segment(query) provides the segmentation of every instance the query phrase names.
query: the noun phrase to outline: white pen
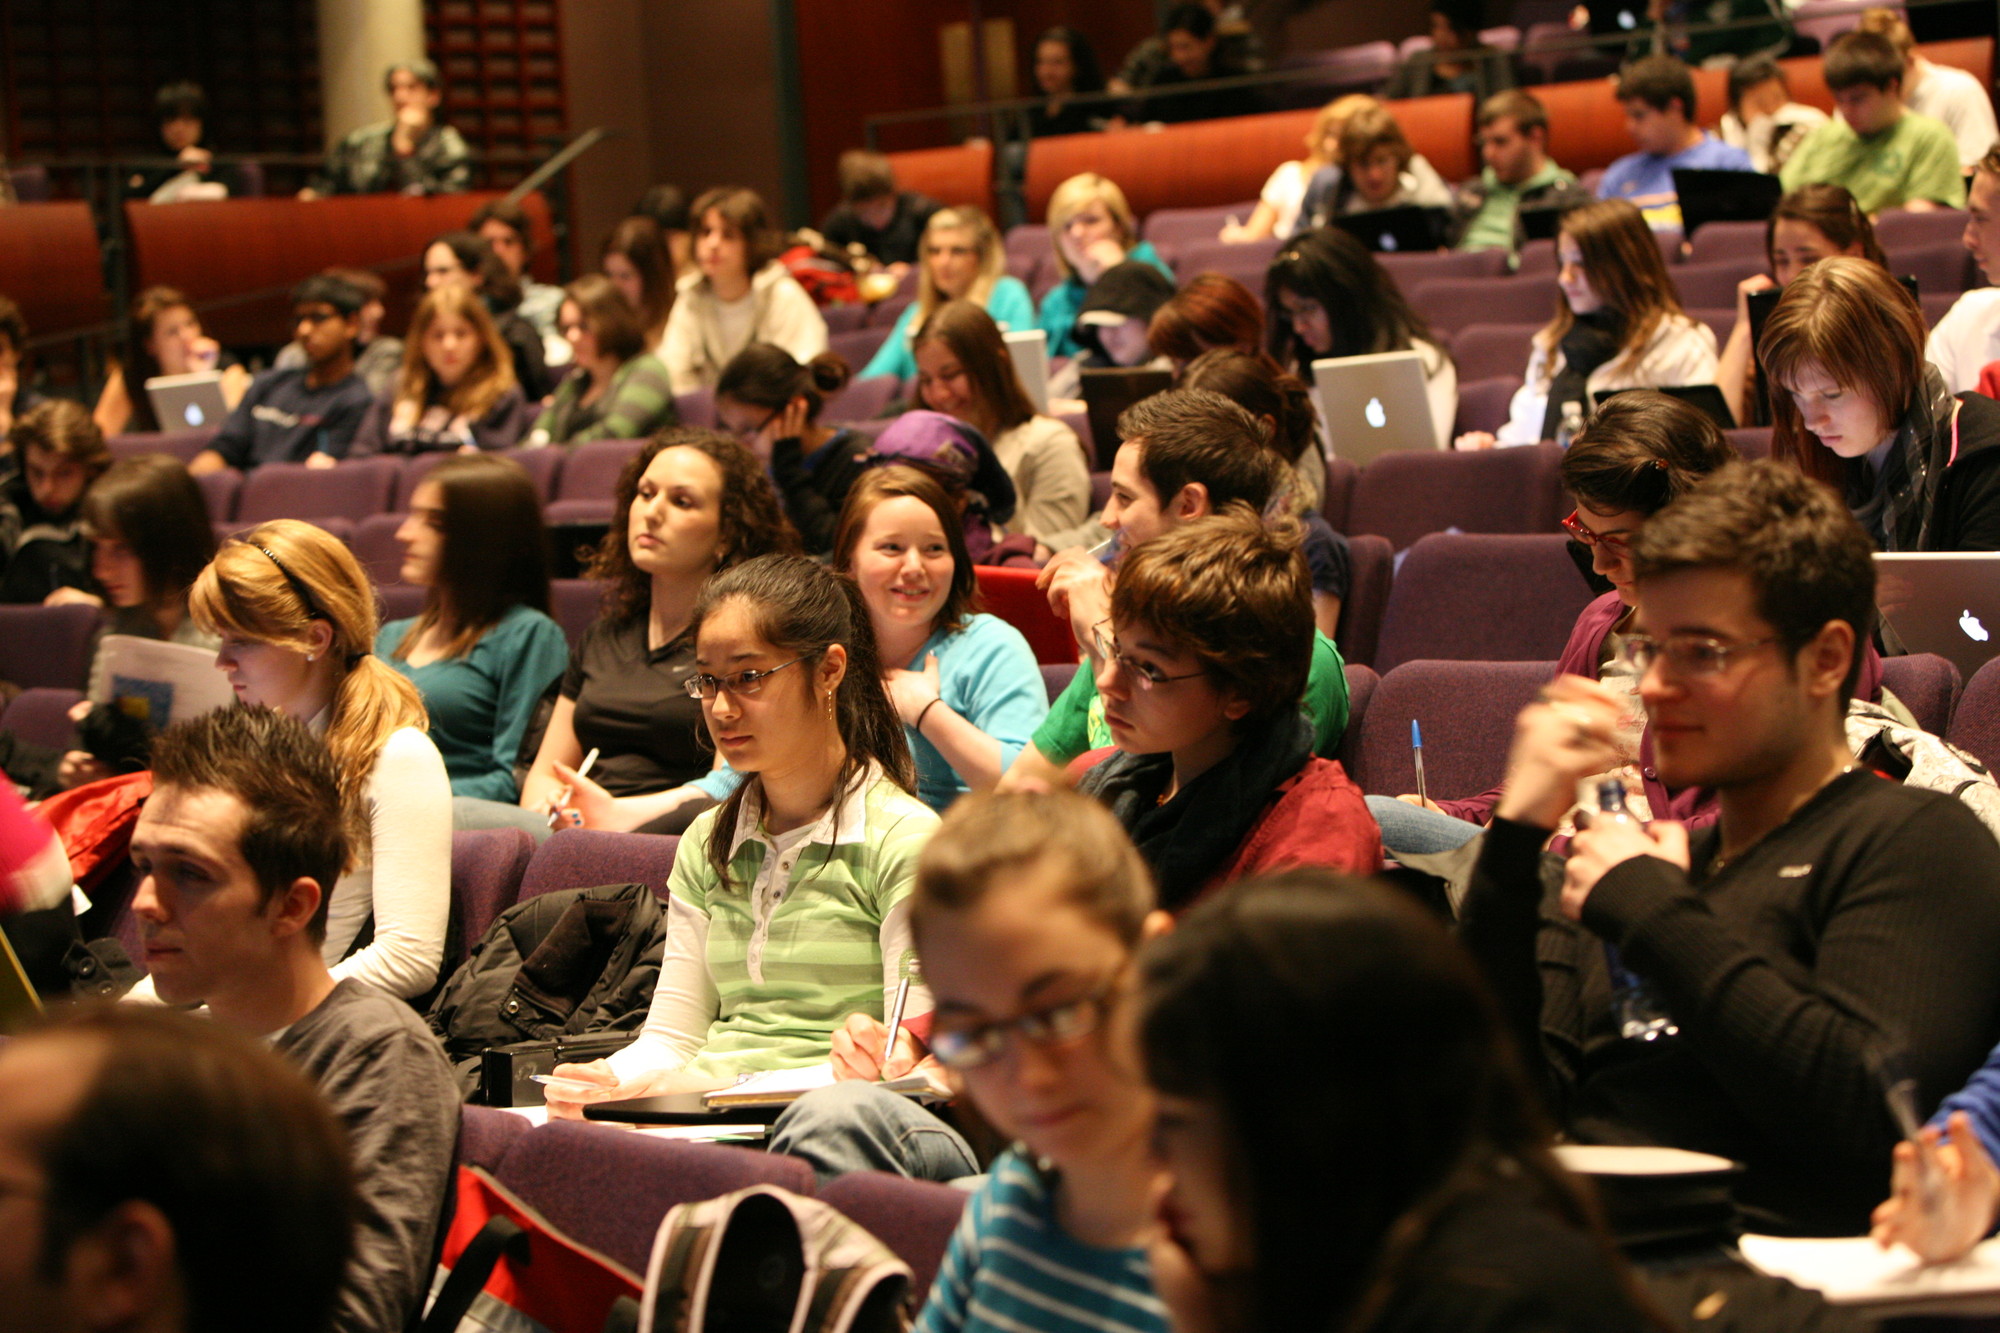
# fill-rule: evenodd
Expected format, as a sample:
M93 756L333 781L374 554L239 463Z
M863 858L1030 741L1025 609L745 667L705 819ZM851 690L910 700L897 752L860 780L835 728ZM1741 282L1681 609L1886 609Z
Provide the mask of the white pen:
M906 971L899 984L889 1019L883 1057L881 1064L882 1078L886 1082L886 1068L893 1055L911 983L911 976Z
M562 821L562 808L568 804L573 794L573 786L566 785L561 789L561 794L554 802L548 816L548 824L553 828L558 826ZM587 778L600 752L600 747L593 747L586 755L576 771L577 778Z

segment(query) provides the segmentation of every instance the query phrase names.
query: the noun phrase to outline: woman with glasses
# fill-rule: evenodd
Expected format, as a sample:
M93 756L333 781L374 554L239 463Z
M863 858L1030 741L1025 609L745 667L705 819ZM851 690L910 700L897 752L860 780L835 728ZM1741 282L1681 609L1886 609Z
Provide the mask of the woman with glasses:
M716 412L719 426L745 444L769 469L783 499L785 513L799 533L808 553L829 552L846 492L863 470L871 442L857 432L819 425L819 416L828 398L848 385L851 370L838 354L823 352L802 364L780 346L754 341L725 366L716 385Z
M701 737L701 710L684 689L694 666L693 614L703 587L715 575L753 557L796 551L796 538L780 513L776 495L757 460L737 442L712 431L676 427L654 437L628 462L618 481L613 519L588 571L606 584L605 610L573 652L532 766L522 785L518 811L506 820L545 838L551 825L678 833L690 818L728 794L712 748ZM598 756L587 775L579 770L590 753Z
M1096 684L1117 753L1089 771L1078 788L1109 805L1152 869L1163 909L1179 913L1217 883L1287 865L1323 865L1364 874L1380 869L1381 839L1360 793L1337 762L1313 756L1314 728L1298 707L1309 674L1315 637L1310 578L1295 521L1268 525L1240 504L1216 516L1185 522L1134 548L1120 565L1108 619L1095 627Z
M589 274L565 287L557 318L558 329L571 345L576 368L555 389L525 442L530 445L572 445L598 439L637 439L677 420L673 395L663 364L647 351L638 315L608 278Z
M937 816L913 795L915 779L902 723L885 692L867 610L853 582L802 556L764 556L729 569L709 581L693 611L694 663L684 689L698 699L708 736L745 781L718 809L699 815L681 841L671 876L668 936L651 1012L637 1040L605 1061L559 1065L547 1093L551 1114L576 1118L593 1101L724 1088L744 1073L829 1064L834 1034L857 1012L880 1022L899 1005L904 1016L922 1016L932 1009L927 989L904 984L916 964L907 907L918 853L937 826Z

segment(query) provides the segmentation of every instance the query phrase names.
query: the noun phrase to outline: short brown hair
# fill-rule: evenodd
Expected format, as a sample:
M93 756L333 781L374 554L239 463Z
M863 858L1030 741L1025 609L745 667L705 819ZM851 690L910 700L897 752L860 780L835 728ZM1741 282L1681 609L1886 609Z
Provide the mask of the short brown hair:
M214 532L201 491L181 460L161 453L130 456L114 462L87 490L81 510L86 531L92 538L117 538L129 546L140 563L149 606L185 606L189 589L216 552Z
M1231 348L1247 352L1256 352L1264 341L1264 313L1255 293L1234 278L1207 271L1192 277L1155 312L1147 332L1149 347L1156 354L1188 363L1212 348Z
M237 847L258 883L263 905L287 891L297 878L311 878L319 884L322 898L306 932L314 944L323 943L333 888L349 858L350 847L343 824L339 769L327 747L300 720L262 705L240 705L216 710L167 727L152 743L152 767L154 787L214 791L233 797L245 810Z
M1737 456L1712 417L1684 402L1654 389L1622 391L1606 401L1575 438L1559 465L1562 484L1577 501L1601 513L1634 512L1651 516Z
M19 456L25 460L25 451L31 447L40 449L62 460L83 465L93 480L111 466L112 459L102 433L86 409L70 400L50 400L39 404L17 418L8 433L8 439Z
M1672 102L1679 100L1685 118L1693 122L1697 113L1697 96L1692 72L1686 64L1672 56L1653 55L1631 62L1618 73L1614 98L1620 102L1639 100L1658 112L1666 112Z
M932 511L945 535L954 562L950 590L933 626L933 632L959 630L967 616L977 611L979 602L976 572L965 540L960 510L936 475L924 469L898 463L869 469L851 485L841 510L833 546L832 567L851 576L855 551L870 514L881 502L901 496L916 499Z
M1064 898L1130 948L1136 948L1157 898L1149 869L1121 825L1104 804L1064 788L1045 792L978 792L955 802L919 855L911 911L912 925L921 942L927 924L943 912L970 910L998 886L1012 885L1036 871L1060 877Z
M599 274L587 274L564 287L564 300L576 306L583 321L597 340L600 349L623 363L645 351L644 332L640 323L640 313L633 309L610 280Z
M1214 683L1249 705L1246 724L1298 709L1310 672L1315 630L1310 573L1303 553L1300 524L1285 518L1269 526L1247 505L1235 504L1214 515L1182 524L1134 548L1122 559L1110 606L1114 622L1145 625L1196 656Z
M1874 31L1853 30L1836 37L1823 57L1823 72L1828 88L1836 93L1865 85L1886 92L1892 82L1901 86L1905 70L1905 57L1888 38Z
M505 198L490 200L474 211L466 227L476 233L489 221L497 221L515 233L519 239L525 255L533 255L535 240L530 216L522 206Z
M1480 105L1476 120L1476 127L1482 129L1499 120L1512 118L1519 132L1525 134L1538 129L1546 134L1549 122L1545 106L1529 93L1516 89L1509 89L1490 95Z
M1676 572L1713 569L1740 573L1750 582L1759 616L1768 623L1790 653L1795 653L1832 620L1846 621L1854 630L1854 649L1842 697L1852 694L1875 621L1876 574L1869 539L1838 493L1781 461L1761 460L1725 466L1647 522L1632 540L1634 575L1638 583Z
M697 198L690 212L693 229L698 235L708 214L713 211L743 236L746 248L746 270L752 277L782 253L784 244L783 236L774 223L765 201L754 191L744 187L723 186L710 189Z
M1140 447L1140 467L1163 506L1191 482L1204 486L1212 510L1240 502L1261 513L1285 480L1284 463L1266 444L1266 431L1244 408L1217 393L1200 389L1177 389L1155 394L1126 409L1116 425L1120 441Z
M1350 169L1354 163L1381 147L1388 147L1395 152L1398 171L1407 167L1414 156L1414 149L1388 107L1379 104L1360 108L1346 120L1339 133L1339 164Z
M896 184L892 164L886 154L866 149L851 149L839 155L837 174L843 198L847 203L860 203L896 194Z

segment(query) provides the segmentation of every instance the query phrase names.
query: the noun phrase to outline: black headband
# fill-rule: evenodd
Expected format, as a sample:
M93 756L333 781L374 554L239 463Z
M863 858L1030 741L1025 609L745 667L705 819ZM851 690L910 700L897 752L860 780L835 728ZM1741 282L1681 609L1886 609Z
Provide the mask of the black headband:
M250 546L265 555L279 571L304 607L308 620L324 620L332 624L332 617L323 611L305 583L296 576L273 551L267 547L238 538L242 544Z

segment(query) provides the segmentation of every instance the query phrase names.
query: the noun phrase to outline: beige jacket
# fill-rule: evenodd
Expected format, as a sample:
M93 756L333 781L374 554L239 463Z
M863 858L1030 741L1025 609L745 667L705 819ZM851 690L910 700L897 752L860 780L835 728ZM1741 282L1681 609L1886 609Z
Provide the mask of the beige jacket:
M754 311L746 337L725 338L719 302L708 279L698 272L680 278L660 352L676 396L714 386L726 364L752 340L774 343L802 363L828 349L827 325L814 303L781 262L773 260L754 275L748 300Z

